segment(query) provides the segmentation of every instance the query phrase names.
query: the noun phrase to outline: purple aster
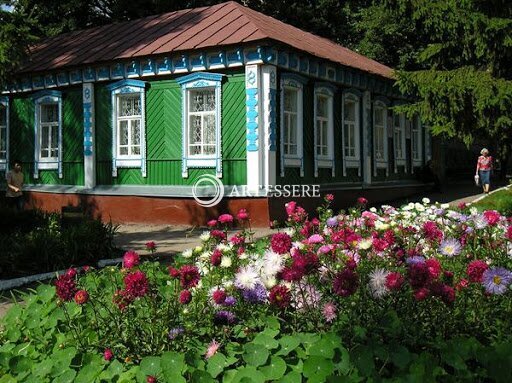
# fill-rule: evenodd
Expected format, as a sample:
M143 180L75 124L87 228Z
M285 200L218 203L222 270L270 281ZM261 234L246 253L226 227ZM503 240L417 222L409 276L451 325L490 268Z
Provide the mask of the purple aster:
M332 218L328 218L326 221L327 226L332 227L334 227L338 225L338 221L337 217L330 217Z
M456 239L452 238L449 238L442 241L439 248L440 253L446 256L452 257L460 254L462 250L462 246L460 242Z
M172 340L176 339L179 336L184 333L184 328L182 327L177 327L172 329L171 329L168 334L168 338L169 336L170 340Z
M261 303L266 301L267 297L267 291L263 285L259 283L258 282L253 289L243 289L242 291L242 295L245 300L251 303Z
M406 261L407 264L410 265L416 264L423 263L425 262L425 258L421 256L413 256L407 258Z
M236 303L236 298L232 296L228 296L224 301L223 305L226 306L234 306Z
M504 268L500 267L497 267L488 269L483 273L482 278L482 283L485 288L487 293L498 294L503 294L506 292L507 288L512 282L512 272Z
M214 318L214 322L217 324L226 325L234 324L236 322L236 318L235 314L229 311L228 311L223 310L216 313Z
M445 214L445 210L440 208L438 209L436 209L435 212L436 215L441 216Z

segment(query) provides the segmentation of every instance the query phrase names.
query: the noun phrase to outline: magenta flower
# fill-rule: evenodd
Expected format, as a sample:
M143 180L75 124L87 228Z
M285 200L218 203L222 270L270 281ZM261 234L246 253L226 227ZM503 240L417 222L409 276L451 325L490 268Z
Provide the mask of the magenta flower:
M324 238L321 235L317 234L313 234L313 235L309 237L307 241L308 241L309 244L316 244L324 242Z
M103 356L105 361L109 361L112 360L113 357L113 353L110 348L106 348L104 351Z
M138 254L139 253L137 253L133 251L126 251L123 257L123 267L130 269L140 264L140 258Z
M277 233L272 236L271 241L271 247L274 252L280 254L285 254L290 250L292 245L292 241L289 235L285 233Z
M230 214L223 214L218 217L218 221L223 224L227 224L232 223L234 219L232 215Z

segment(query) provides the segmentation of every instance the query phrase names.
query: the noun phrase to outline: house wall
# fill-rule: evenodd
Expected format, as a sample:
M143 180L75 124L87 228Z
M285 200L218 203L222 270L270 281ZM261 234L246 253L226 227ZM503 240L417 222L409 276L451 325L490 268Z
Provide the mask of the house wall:
M84 185L83 138L83 119L81 87L75 87L62 89L62 130L63 178L58 178L58 170L40 170L38 180L33 177L34 161L34 146L35 134L34 129L35 111L34 102L30 95L16 97L11 100L10 111L10 158L22 160L26 184L80 185Z

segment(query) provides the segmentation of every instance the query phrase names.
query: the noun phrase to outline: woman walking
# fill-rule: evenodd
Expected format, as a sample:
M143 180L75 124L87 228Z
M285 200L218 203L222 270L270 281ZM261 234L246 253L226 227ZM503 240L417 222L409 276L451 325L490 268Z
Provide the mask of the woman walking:
M489 154L489 149L483 148L480 153L481 154L478 158L476 169L476 173L479 177L480 182L483 188L483 192L487 194L489 193L490 183L490 177L492 169L492 158Z

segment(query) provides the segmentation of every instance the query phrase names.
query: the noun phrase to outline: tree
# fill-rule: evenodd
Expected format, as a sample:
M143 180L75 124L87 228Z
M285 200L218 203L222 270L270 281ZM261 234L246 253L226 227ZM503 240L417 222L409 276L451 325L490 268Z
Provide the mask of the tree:
M11 12L1 8L0 11L0 89L17 67L21 64L28 53L29 47L35 40L36 38L31 32L33 21L28 15L21 13Z
M415 0L414 2L405 0L386 0L386 7L397 13L402 18L415 23L415 29L425 40L425 44L417 54L418 70L397 70L397 84L402 93L409 95L416 101L397 109L410 115L419 114L423 122L430 126L434 134L461 138L468 146L476 137L483 136L488 137L498 144L499 155L506 159L510 154L512 139L512 58L512 4L507 0Z

